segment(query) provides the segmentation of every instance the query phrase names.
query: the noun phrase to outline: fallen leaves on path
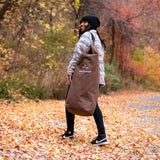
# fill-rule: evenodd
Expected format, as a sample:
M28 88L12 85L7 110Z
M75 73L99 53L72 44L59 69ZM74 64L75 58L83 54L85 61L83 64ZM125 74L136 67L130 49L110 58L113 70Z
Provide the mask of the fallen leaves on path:
M149 105L160 106L160 103L154 101L140 100L142 98L150 96L160 96L160 93L148 92L120 92L109 95L111 96L103 96L99 97L99 105L102 111L107 135L109 140L109 144L103 147L93 146L89 143L91 140L97 136L97 129L93 117L84 117L76 116L75 121L75 134L76 138L74 141L69 139L63 140L57 135L63 134L66 128L65 115L65 101L49 100L37 102L25 99L18 102L9 104L4 100L0 100L0 160L15 159L31 159L52 160L56 159L60 160L66 159L70 160L74 159L78 160L107 159L105 160L137 159L160 160L160 108L158 108L147 110L140 110L136 108L127 107L123 107L131 104L137 106Z

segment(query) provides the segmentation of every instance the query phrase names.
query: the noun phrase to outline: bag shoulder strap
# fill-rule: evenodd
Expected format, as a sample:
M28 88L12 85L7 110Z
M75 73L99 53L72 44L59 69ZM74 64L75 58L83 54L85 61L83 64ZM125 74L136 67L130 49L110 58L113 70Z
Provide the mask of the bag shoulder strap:
M95 38L91 32L90 33L92 38L93 44L94 46Z

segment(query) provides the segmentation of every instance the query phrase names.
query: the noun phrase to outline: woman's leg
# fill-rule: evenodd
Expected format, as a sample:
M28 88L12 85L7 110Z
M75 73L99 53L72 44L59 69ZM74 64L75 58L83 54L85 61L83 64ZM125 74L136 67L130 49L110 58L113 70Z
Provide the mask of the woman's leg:
M97 102L96 107L93 117L94 116L95 121L97 126L98 131L98 135L103 134L105 134L105 129L103 120L103 116L101 111L98 105L98 104Z
M67 110L66 108L66 119L67 125L67 129L64 134L63 134L59 136L63 138L62 139L68 138L72 139L76 138L74 136L74 117L76 116L68 111Z
M96 107L93 117L94 116L95 121L97 126L98 131L98 135L97 138L92 141L91 142L92 145L100 145L100 146L108 144L107 136L106 136L105 132L105 128L104 126L102 113L98 105L98 104L97 102Z
M66 109L65 112L66 110L66 117L67 127L67 131L73 133L74 131L74 121L75 115L71 113ZM69 84L67 92L65 99L66 100L69 90L70 86Z
M67 127L67 131L73 133L74 131L74 121L75 115L71 113L66 109L66 117Z
M67 125L67 129L64 134L60 135L63 139L67 138L67 137L71 139L74 139L74 121L75 115L71 113L66 109L65 108L66 114L66 119ZM67 95L66 93L66 97L65 100L67 97L70 86L68 86Z

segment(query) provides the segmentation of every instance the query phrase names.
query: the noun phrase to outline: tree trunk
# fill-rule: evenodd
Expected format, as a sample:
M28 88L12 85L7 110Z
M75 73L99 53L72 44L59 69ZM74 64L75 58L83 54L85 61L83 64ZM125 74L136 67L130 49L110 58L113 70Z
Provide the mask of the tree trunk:
M70 4L73 9L73 12L75 16L74 22L75 22L74 26L75 30L74 29L75 36L77 34L77 30L79 27L79 15L81 10L81 6L79 6L79 9L76 5L75 7L75 0L70 0ZM81 4L81 3L80 2L80 4Z
M53 7L51 7L50 10L50 23L49 21L50 27L50 32L53 32L53 27L52 29L53 25L52 23L53 21L52 13Z
M112 28L112 44L111 53L111 57L109 63L111 65L114 57L115 49L115 24L114 19L110 20L112 21L111 26L112 26L111 30Z

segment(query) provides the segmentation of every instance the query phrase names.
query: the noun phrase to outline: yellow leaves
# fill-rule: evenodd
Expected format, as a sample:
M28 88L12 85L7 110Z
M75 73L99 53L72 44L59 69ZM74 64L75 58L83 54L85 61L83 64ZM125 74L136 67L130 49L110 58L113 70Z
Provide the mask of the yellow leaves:
M66 12L70 10L66 8L63 10L66 11Z
M50 25L48 24L44 24L45 28L47 28L49 30L50 29Z
M77 9L81 6L83 5L81 3L80 5L80 0L74 0L76 1L72 2L72 6L73 4Z
M105 151L108 149L104 146L102 146L102 150L106 150Z
M7 49L5 49L0 43L0 50L1 54L3 54L7 53Z
M79 4L79 0L75 0L75 6L78 7L79 7L80 3Z
M159 73L160 67L160 54L155 52L153 49L154 48L148 47L147 46L144 50L145 54L144 54L142 63L145 68L146 68L147 74L151 80L152 79L156 81L154 82L160 85L160 71Z
M5 144L8 144L8 140L7 141L6 139Z
M57 24L53 26L52 25L52 29L58 31L58 32L62 31L62 29L64 25L65 24ZM50 30L51 28L50 24L46 23L47 24L43 24L43 22L39 21L39 24L43 25L47 30Z
M17 3L19 6L23 1L22 0L18 0Z
M64 26L59 24L57 25L57 29L55 30L60 31L62 30L62 26Z
M31 47L35 49L38 47L32 44Z
M45 4L46 3L42 2L38 4L43 8L45 8Z
M52 11L52 16L55 16L57 14L53 12Z
M44 41L43 40L39 40L40 43L43 44L44 44Z
M44 24L44 21L40 20L37 22L41 25Z

